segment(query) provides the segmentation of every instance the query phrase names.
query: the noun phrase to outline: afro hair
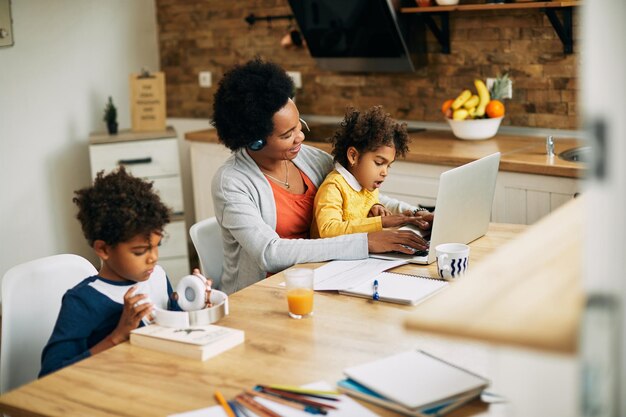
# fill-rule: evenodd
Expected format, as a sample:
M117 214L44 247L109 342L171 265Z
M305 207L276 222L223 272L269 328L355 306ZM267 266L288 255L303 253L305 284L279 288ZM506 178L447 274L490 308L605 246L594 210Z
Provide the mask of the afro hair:
M271 62L265 62L258 57L242 65L236 66L226 73L220 81L219 86L214 96L214 110L211 124L216 128L221 142L234 151L244 147L256 140L265 139L272 134L274 127L272 119L275 113L285 106L289 98L293 97L294 87L293 81L281 67Z
M92 247L95 240L103 240L106 244L114 246L119 243L127 241L140 234L147 236L156 231L162 231L164 226L170 221L170 210L161 202L160 197L153 191L153 184L132 176L121 165L119 169L106 175L101 170L97 175L92 186L75 191L73 201L79 208L77 218L81 223L83 234Z
M408 150L409 139L405 123L398 123L383 111L382 106L375 106L362 113L353 108L348 108L345 117L340 126L329 141L333 146L332 154L335 161L348 168L347 149L353 147L360 153L377 150L380 146L394 146L396 151L396 157L405 155Z

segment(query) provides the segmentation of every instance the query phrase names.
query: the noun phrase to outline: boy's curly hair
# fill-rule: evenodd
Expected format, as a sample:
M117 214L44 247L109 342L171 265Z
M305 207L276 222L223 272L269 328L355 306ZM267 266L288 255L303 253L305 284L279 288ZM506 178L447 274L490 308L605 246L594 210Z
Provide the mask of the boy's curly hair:
M282 108L293 95L294 87L293 81L280 66L271 62L266 62L259 58L255 58L243 65L238 65L225 73L214 96L213 113L211 124L216 128L220 141L233 151L245 147L254 140L265 139L271 135L274 129L272 118L275 113Z
M121 165L119 169L106 175L101 170L97 175L92 186L75 191L73 201L79 208L77 218L81 224L84 235L92 247L95 240L102 240L109 245L114 246L121 242L127 241L140 234L145 234L148 238L151 232L162 230L170 220L170 210L161 202L160 197L153 191L153 184L132 176Z
M392 119L389 114L385 113L382 106L375 106L362 113L354 108L348 108L345 117L340 126L329 141L333 146L332 154L335 161L348 168L347 149L352 146L357 149L360 154L369 151L374 151L381 146L394 146L396 151L396 157L405 155L408 150L409 139L405 123L399 123Z

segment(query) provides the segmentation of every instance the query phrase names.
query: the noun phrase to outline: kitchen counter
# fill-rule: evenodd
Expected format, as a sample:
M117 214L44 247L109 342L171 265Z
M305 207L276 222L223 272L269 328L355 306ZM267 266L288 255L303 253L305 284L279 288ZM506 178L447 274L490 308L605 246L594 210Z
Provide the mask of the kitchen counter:
M545 137L535 137L518 135L500 134L491 139L474 141L470 140L461 140L454 137L450 131L440 130L426 130L408 133L411 138L410 149L403 161L436 165L459 166L498 151L502 153L500 165L500 170L504 171L572 178L583 178L587 168L583 163L563 161L557 156L550 158L546 155L545 146ZM324 142L324 138L328 137L337 125L317 124L309 123L312 132L306 133L307 138L306 143L329 152L331 151L331 145ZM190 141L213 143L218 143L217 134L215 128L186 133L185 138ZM563 151L583 144L583 140L572 138L563 138L557 137L555 141L555 151L557 155Z

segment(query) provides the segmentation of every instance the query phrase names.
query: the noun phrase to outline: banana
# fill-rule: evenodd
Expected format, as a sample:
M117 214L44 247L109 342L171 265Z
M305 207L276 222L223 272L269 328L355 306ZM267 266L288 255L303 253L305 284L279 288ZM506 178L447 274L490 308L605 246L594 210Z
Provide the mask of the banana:
M464 90L454 101L451 106L453 110L456 110L460 108L472 95L471 91L469 90Z
M472 95L471 98L466 101L463 105L464 108L468 110L469 110L475 107L479 104L479 97L476 95Z
M468 109L469 117L473 119L474 118L476 117L476 107L472 107L474 108Z
M453 112L453 120L465 120L469 115L469 114L468 110L464 109L458 109Z
M484 116L486 107L490 100L490 94L486 86L483 81L479 79L475 79L474 84L478 93L479 103L476 109L476 117L480 117Z

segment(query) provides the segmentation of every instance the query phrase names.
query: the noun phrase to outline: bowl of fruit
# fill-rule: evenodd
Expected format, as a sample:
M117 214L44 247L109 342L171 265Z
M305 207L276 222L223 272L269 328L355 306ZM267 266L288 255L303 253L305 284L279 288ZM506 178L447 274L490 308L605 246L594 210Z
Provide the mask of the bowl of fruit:
M441 109L455 137L467 140L481 140L488 139L495 136L504 117L505 113L505 105L498 99L493 99L490 92L482 80L476 79L474 83L477 95L468 89L464 90L456 99L449 99L444 102Z

